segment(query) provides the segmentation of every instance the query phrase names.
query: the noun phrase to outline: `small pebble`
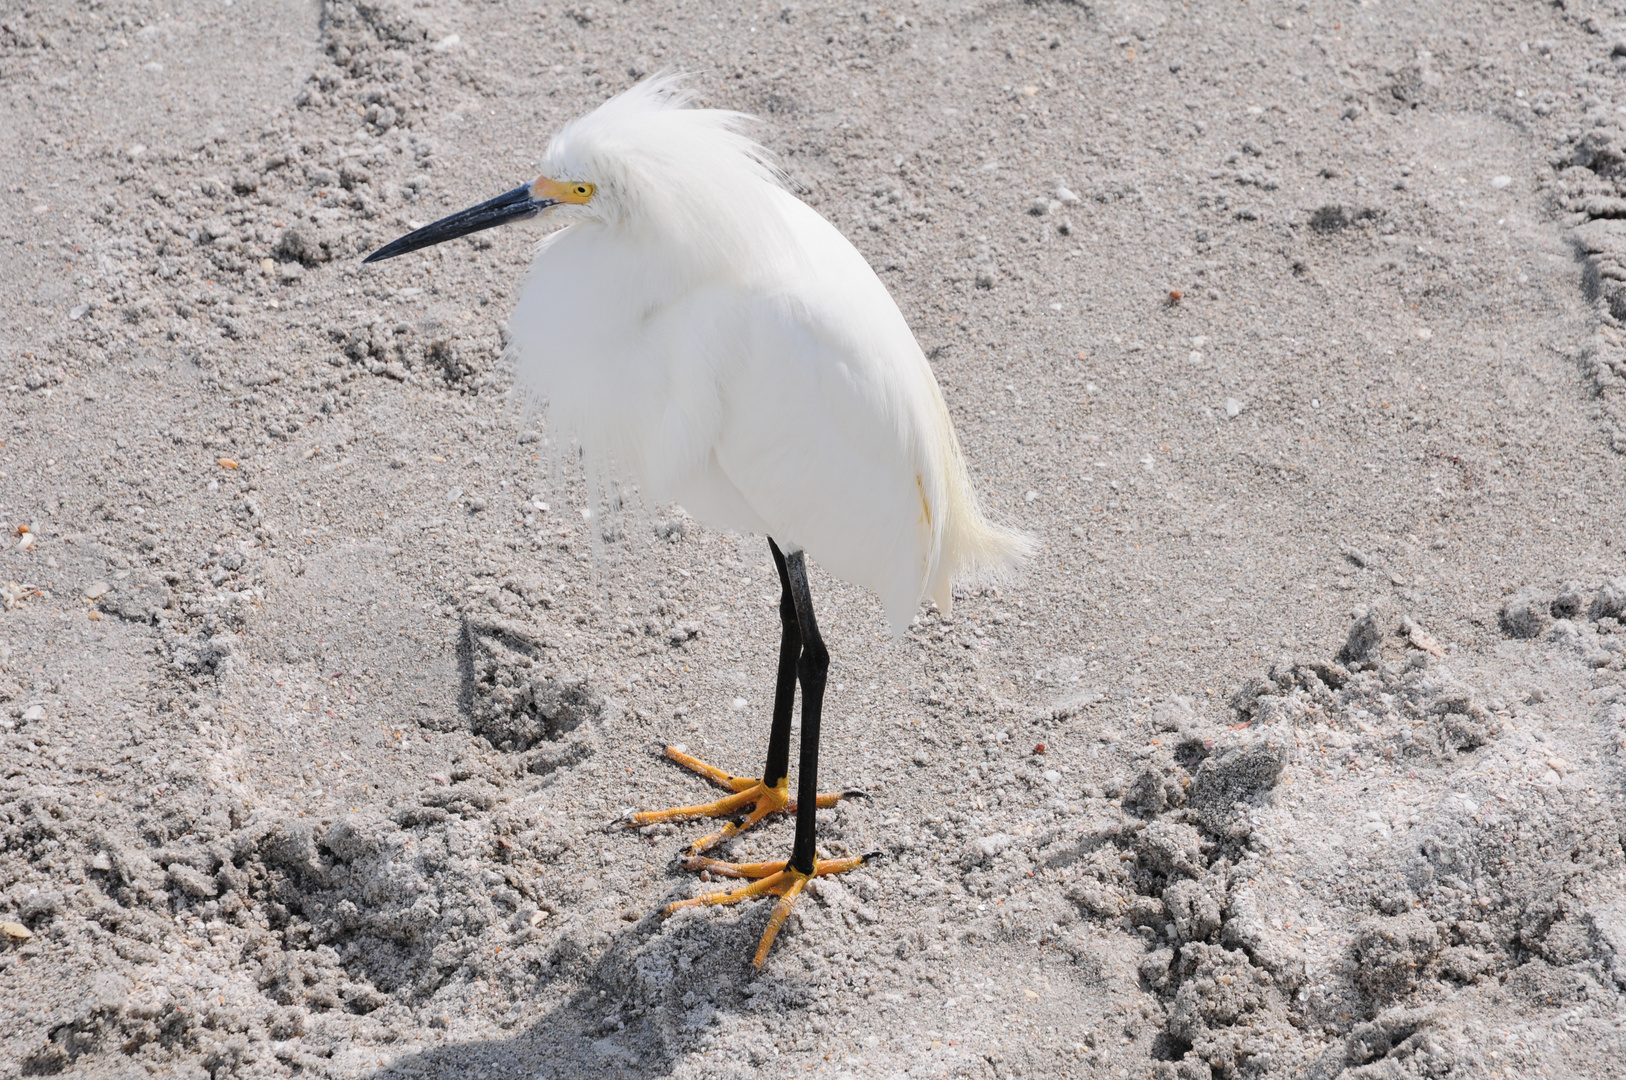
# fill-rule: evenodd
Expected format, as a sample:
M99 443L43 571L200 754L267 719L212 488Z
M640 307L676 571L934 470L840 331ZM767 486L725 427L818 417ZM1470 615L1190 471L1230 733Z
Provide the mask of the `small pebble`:
M1493 188L1499 190L1504 189L1511 185L1512 181L1511 177L1504 175L1500 175L1493 178L1490 183Z
M1225 399L1224 406L1227 417L1234 418L1239 415L1243 407L1241 401L1233 397L1229 397Z

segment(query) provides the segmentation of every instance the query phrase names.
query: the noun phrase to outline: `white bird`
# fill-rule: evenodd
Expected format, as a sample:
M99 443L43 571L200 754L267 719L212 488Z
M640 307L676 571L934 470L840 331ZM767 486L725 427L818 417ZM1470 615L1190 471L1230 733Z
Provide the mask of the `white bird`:
M761 779L736 777L667 747L668 756L735 792L715 803L632 815L629 824L750 812L690 846L687 867L753 880L752 885L668 905L726 903L771 893L779 898L755 956L759 969L800 888L812 877L852 869L869 857L819 860L814 847L815 810L843 796L817 796L817 752L828 657L814 618L803 553L811 554L827 572L875 592L898 636L926 597L950 612L953 582L1013 569L1032 549L1027 537L990 523L980 511L944 399L924 355L895 303L864 258L834 226L787 191L764 149L741 133L748 116L694 106L680 76L661 76L636 85L562 128L550 141L538 179L402 237L367 258L371 263L511 221L538 216L563 227L541 240L511 319L510 338L521 385L547 402L550 423L561 442L574 439L606 469L633 479L658 501L674 500L709 527L766 534L781 580L781 650L766 768ZM773 812L796 810L795 841L790 861L739 865L701 854ZM787 775L792 709L799 680L803 714L797 801L791 802Z

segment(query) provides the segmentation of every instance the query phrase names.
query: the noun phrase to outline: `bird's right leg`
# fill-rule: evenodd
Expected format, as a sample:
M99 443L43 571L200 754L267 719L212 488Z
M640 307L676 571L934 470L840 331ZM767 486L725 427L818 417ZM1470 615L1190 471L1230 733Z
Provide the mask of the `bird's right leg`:
M750 807L743 817L693 842L688 854L697 856L736 835L775 812L796 809L789 796L788 758L799 663L802 652L802 636L785 557L771 537L770 548L783 586L780 607L782 634L772 720L765 770L761 780L733 775L703 762L672 746L665 747L667 757L735 793L710 803L634 814L625 819L630 827L700 817L724 817L738 814ZM829 809L851 793L818 795L816 806Z

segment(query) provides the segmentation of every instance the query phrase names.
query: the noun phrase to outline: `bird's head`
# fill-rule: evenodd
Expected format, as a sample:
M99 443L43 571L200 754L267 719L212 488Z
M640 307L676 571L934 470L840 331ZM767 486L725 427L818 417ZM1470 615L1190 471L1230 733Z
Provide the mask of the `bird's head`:
M511 222L546 215L547 222L562 224L592 220L621 226L663 221L669 228L686 228L692 237L716 236L716 223L695 220L709 207L737 217L752 191L777 184L778 175L762 150L737 130L746 118L737 113L688 107L694 98L682 75L662 75L638 84L564 127L552 138L542 161L542 175L499 196L422 227L378 249L363 261L380 261Z

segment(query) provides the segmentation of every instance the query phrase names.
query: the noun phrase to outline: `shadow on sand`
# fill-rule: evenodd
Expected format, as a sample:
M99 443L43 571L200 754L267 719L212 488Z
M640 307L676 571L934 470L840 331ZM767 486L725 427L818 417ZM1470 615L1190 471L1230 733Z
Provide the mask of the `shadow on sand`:
M538 984L536 993L545 998L564 983L574 987L536 1023L514 1037L444 1045L405 1056L372 1075L378 1080L395 1078L477 1080L508 1078L645 1078L671 1074L683 1058L722 1050L711 1072L749 1074L777 1050L770 1036L758 1035L749 1045L724 1047L725 1039L748 1013L772 1017L771 1029L789 1024L801 1033L808 1011L819 1011L821 992L808 968L823 964L806 953L812 929L783 933L767 972L757 975L749 963L772 906L759 900L740 907L685 911L667 921L652 913L611 938L606 950L588 965L563 962Z

